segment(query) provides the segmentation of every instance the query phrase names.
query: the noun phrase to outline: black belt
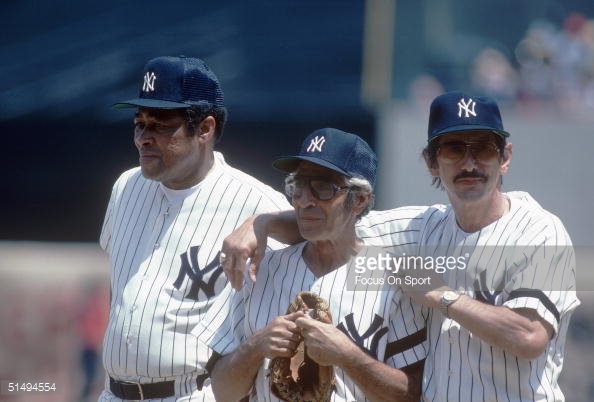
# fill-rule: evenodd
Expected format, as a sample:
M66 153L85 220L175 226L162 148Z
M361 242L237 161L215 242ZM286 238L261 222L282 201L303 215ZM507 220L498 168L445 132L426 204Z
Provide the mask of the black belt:
M123 381L118 381L110 377L110 390L118 398L126 400L136 400L157 399L170 397L175 395L174 385L174 381L167 381L163 382L142 384ZM201 390L205 381L209 376L208 374L198 375L197 380L198 389Z

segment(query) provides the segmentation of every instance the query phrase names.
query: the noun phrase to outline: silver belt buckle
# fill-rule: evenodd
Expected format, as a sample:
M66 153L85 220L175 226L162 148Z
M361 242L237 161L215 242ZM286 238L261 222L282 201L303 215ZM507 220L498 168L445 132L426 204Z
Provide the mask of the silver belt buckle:
M140 399L138 400L143 400L145 399L143 394L142 385L142 384L136 382L132 382L126 381L122 383L124 383L128 385L136 385L138 388L140 396Z
M143 394L142 385L143 384L137 383L136 384L138 387L140 396L140 400L144 400L145 399Z

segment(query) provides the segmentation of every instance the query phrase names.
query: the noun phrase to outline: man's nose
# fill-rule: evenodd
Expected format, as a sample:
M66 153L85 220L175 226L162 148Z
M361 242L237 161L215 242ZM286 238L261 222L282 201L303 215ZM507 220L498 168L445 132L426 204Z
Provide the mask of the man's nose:
M466 146L465 153L461 161L460 161L462 170L471 171L475 169L477 165L477 162L471 147Z
M149 130L148 131L146 127L142 128L139 128L135 129L134 139L137 145L144 145L152 143L154 141L154 137Z

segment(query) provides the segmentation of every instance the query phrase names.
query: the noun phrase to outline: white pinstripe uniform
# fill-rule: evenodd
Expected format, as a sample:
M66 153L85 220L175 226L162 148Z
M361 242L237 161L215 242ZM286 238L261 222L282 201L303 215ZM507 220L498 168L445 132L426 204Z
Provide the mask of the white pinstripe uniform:
M193 332L219 353L223 355L233 352L240 343L268 324L274 317L286 314L287 308L299 291L309 290L328 300L334 324L371 355L393 367L402 368L424 359L426 354L426 327L427 309L413 302L397 287L386 284L381 291L357 283L355 290L347 290L347 279L348 265L344 265L317 279L308 268L302 257L305 242L294 246L268 253L260 264L256 283L246 283L241 292L229 291L226 297L233 300L225 304L222 297ZM382 240L371 229L367 234L365 227L390 226L391 236L387 236L385 231L380 232L389 244L396 241L402 244L418 238L419 229L414 225L418 222L407 218L418 215L419 209L412 209L382 212L372 212L360 222L360 233L369 244L382 245ZM367 401L365 396L340 368L336 367L335 373L336 389L331 401ZM269 360L265 359L255 380L251 401L279 401L269 390L268 369Z
M559 219L545 210L529 195L523 192L506 193L511 201L511 210L503 217L477 232L465 234L456 223L454 211L448 206L431 207L425 214L426 225L421 236L421 244L427 246L442 245L448 255L455 256L459 247L465 246L464 252L471 251L467 269L447 271L446 280L450 286L478 300L498 306L533 309L554 328L555 334L540 357L532 360L523 360L483 341L453 320L444 317L439 310L433 309L430 318L428 340L431 348L426 361L423 384L424 401L563 401L564 397L556 381L563 366L564 345L570 316L579 303L575 291L575 260L571 241Z
M111 286L112 298L109 322L105 337L103 363L108 375L120 381L147 383L175 380L176 397L167 398L163 401L201 401L214 400L208 379L200 392L196 383L197 377L205 373L205 365L211 354L210 350L190 334L190 330L199 322L226 283L226 278L218 264L218 255L223 239L248 217L253 214L291 208L285 196L244 173L227 165L221 153L215 152L215 164L205 179L194 187L184 190L172 190L155 181L144 179L138 167L123 173L114 185L105 218L100 240L101 246L108 252L111 265ZM99 401L120 401L108 391L108 381Z
M475 233L465 233L458 227L452 208L444 205L429 207L405 207L369 215L371 219L358 227L358 234L368 242L379 245L419 245L428 254L433 246L437 254L454 256L458 253L474 250L465 270L453 270L458 275L447 275L448 284L481 301L511 308L531 308L553 326L555 335L540 358L529 361L523 360L488 344L433 308L430 314L428 338L428 354L425 365L423 385L423 399L429 401L563 401L564 397L557 382L563 363L565 339L571 314L579 304L575 291L575 258L570 238L558 218L545 210L526 192L505 193L511 202L511 211L492 224Z

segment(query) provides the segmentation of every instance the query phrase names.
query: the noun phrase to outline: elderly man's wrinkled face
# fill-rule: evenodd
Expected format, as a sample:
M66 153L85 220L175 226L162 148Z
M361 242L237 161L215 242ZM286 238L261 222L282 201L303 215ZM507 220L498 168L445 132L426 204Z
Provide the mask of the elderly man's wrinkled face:
M295 176L293 180L287 183L286 188L288 194L292 200L292 204L295 209L298 225L302 237L309 241L338 239L349 231L353 231L357 210L346 210L345 203L349 189L346 185L345 177L329 169L305 161L300 163Z

